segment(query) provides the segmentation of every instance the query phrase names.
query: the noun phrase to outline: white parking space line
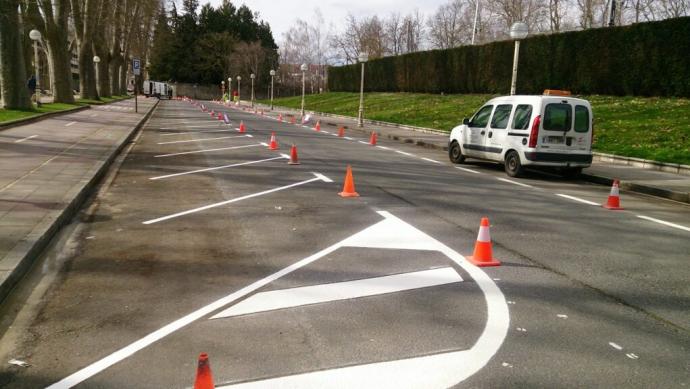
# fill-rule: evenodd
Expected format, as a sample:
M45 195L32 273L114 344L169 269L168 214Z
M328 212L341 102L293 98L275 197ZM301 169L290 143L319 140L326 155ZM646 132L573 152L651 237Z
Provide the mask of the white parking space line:
M289 159L290 157L282 153L281 156L272 158L254 161L233 164L215 167L213 167L184 172L166 175L154 177L149 178L149 180L157 180L169 178L198 173L217 170L228 168L250 165L265 162L281 159Z
M380 277L302 287L258 293L239 303L215 315L211 319L223 318L287 308L373 296L447 284L463 281L461 277L451 266L437 269L391 275Z
M172 144L185 143L198 142L211 141L228 139L239 138L248 137L252 137L252 135L246 134L248 135L232 136L221 137L213 138L196 139L188 140L184 140L176 141L162 142L156 143L159 145L165 145Z
M639 218L657 223L671 227L679 229L690 232L690 227L687 227L673 223L658 219L642 215L635 215Z
M175 156L191 154L210 152L229 150L247 148L252 147L265 146L269 146L265 143L257 143L259 144L254 144L238 146L219 148L199 150L184 152L174 153L159 155L154 156L154 158L168 157Z
M390 151L391 149L387 147L378 145L376 147L384 150L388 150Z
M354 139L350 137L344 137L344 139L348 140L353 141Z
M530 188L535 188L531 185L530 185L519 182L504 178L496 177L497 180L504 182L509 183L523 187Z
M73 125L77 123L76 121L71 121L73 122L70 122L66 124L65 123L65 127L68 127Z
M576 197L563 194L555 194L558 196L568 199L585 204L590 205L598 206L600 204L586 200Z
M39 136L40 135L32 135L21 139L15 140L14 143L21 143L27 140L32 139Z
M362 144L368 144L370 143L362 140L357 141Z
M224 132L236 132L236 130L234 129L223 129L221 130L198 131L181 132L175 133L163 133L159 135L161 136L184 135L193 134L213 133Z
M466 168L455 166L456 169L467 172L475 174L482 174L481 172Z
M325 134L329 134L331 133L325 130L320 131Z
M429 158L423 157L420 158L423 160L437 164L441 164L443 163Z
M307 184L316 181L323 181L324 175L313 173L316 177L315 178L284 186L257 193L244 196L204 206L189 210L166 216L142 222L142 224L148 225L187 215L218 207L234 203L240 201L264 195L276 192Z
M395 150L395 152L403 155L408 156L414 157L416 155L409 153L399 150Z

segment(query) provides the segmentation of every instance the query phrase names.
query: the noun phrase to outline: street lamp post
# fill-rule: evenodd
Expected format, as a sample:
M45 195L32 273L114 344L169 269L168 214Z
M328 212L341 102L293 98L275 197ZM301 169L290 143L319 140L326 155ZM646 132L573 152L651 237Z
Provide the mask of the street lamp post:
M34 41L34 50L35 72L36 83L35 98L37 106L40 106L40 70L39 65L38 46L38 42L42 37L39 31L34 29L30 31L29 35L30 39Z
M511 38L515 40L515 46L513 66L512 74L511 89L510 94L515 96L516 92L517 75L518 67L519 52L520 46L520 40L526 38L529 32L528 27L525 23L521 22L516 22L511 26L510 33Z
M254 105L255 96L254 89L254 83L255 75L253 72L251 75L250 73L251 85L251 106L253 109Z
M304 110L305 104L305 85L306 87L305 80L305 74L308 68L307 64L303 63L300 67L300 69L302 73L302 89L301 110L301 115L303 119L305 114L305 108Z
M96 84L97 87L100 86L99 79L99 69L100 57L98 56L94 56L93 58L93 62L95 65ZM98 91L99 93L100 96L100 91Z
M358 117L358 126L363 127L364 102L364 78L365 64L368 60L368 54L365 52L361 52L358 58L361 64L361 72L360 93L360 97Z
M237 104L238 106L241 100L241 76L238 75L236 78L238 82L238 99Z
M225 80L221 81L221 93L222 91L221 102L224 98L225 94L225 81L223 81Z
M271 81L270 92L270 110L272 111L274 107L273 105L274 93L274 77L276 73L275 70L270 70Z
M228 103L232 102L232 78L230 77L228 77L227 89L228 91Z
M477 30L477 24L479 13L479 7L480 3L478 2L481 0L476 0L475 9L474 19L472 36L471 41L471 45L475 45L475 38Z

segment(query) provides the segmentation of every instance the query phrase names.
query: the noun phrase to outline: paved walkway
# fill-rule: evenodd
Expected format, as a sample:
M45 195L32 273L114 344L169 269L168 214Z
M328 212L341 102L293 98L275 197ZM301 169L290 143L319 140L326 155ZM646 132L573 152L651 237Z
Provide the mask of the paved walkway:
M29 124L0 131L0 235L0 302L31 265L33 261L63 223L67 222L78 208L118 152L126 143L139 123L154 106L156 100L139 98L139 113L134 113L134 100L128 100L50 118Z
M690 176L615 163L595 160L590 168L584 170L583 178L588 180L606 185L610 185L613 179L621 179L621 189L652 195L686 203L690 203ZM368 133L375 130L379 135L395 140L441 150L447 150L448 142L448 134L428 129L416 129L402 128L375 122L373 123L365 123L361 130ZM322 124L335 125L357 130L356 119L332 115L313 115L313 122L320 120ZM276 116L281 112L287 121L290 115L298 114L299 111L276 106L274 112L269 114ZM269 113L267 106L257 105L257 109L264 109L267 114Z

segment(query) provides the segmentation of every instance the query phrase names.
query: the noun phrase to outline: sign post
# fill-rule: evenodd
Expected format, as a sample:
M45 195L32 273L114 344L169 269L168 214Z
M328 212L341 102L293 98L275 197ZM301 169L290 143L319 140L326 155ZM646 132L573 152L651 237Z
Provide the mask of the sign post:
M137 78L141 73L141 64L140 59L136 58L133 58L132 62L132 66L134 77L134 84L135 106L135 112L138 113L138 95L137 91L138 87Z

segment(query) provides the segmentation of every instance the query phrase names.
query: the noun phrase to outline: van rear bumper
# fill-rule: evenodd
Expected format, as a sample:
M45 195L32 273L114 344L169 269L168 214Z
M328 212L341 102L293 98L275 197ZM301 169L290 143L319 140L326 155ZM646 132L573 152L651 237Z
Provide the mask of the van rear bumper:
M587 164L591 165L593 157L592 154L576 154L541 152L525 152L524 155L527 160L533 162L567 163Z

